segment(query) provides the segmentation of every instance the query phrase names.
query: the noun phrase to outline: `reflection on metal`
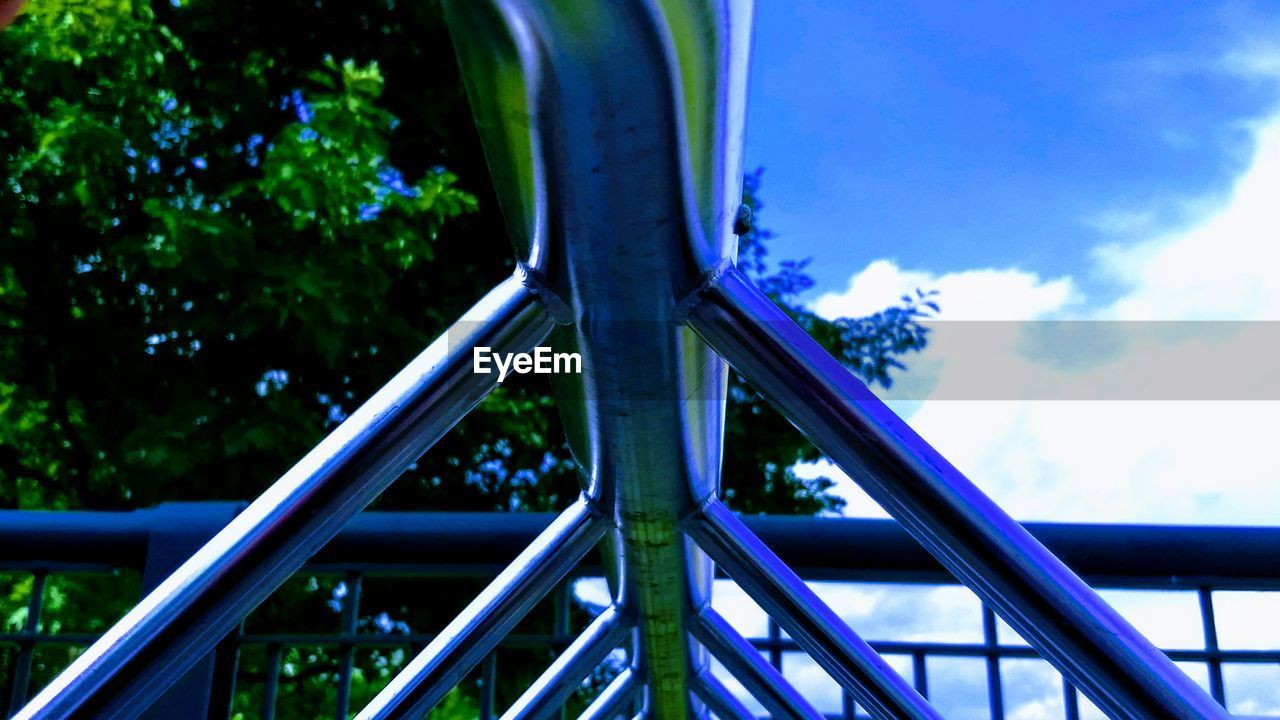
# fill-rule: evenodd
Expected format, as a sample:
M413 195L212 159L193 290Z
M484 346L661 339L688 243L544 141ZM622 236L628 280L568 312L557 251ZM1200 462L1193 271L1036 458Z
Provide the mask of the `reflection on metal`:
M694 691L719 720L757 720L753 713L717 678L710 672L704 672L694 679Z
M505 714L509 718L547 718L619 644L630 650L630 666L585 717L638 713L650 718L747 717L749 713L709 672L708 646L777 717L813 718L815 710L708 608L714 559L875 718L935 718L939 715L718 501L727 371L723 357L874 497L938 560L986 601L1109 715L1119 718L1226 718L1225 712L1031 536L953 468L734 269L750 0L447 0L446 12L520 268L449 335L431 347L87 651L18 715L22 720L135 716L484 396L496 376L469 372L472 347L522 353L548 337L554 349L583 357L583 374L552 376L556 397L581 472L582 495L358 716L363 719L422 717L599 541L614 601Z
M691 627L692 636L706 646L710 651L774 717L795 718L799 720L822 720L822 714L800 695L764 657L717 613L709 607L703 609Z
M488 654L511 630L582 558L603 537L605 522L586 501L579 501L563 513L501 574L416 658L389 684L384 692L359 714L361 718L384 718L420 716L432 707Z

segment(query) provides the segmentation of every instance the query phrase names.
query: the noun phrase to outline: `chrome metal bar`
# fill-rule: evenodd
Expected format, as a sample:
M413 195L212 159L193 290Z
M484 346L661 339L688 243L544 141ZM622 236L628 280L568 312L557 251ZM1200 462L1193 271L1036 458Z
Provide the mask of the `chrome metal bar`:
M580 353L583 373L550 375L558 409L586 491L611 513L618 529L605 548L616 597L636 621L651 716L658 720L686 720L696 711L687 682L705 666L705 654L689 646L683 611L710 597L712 569L704 555L688 548L677 528L682 518L719 490L727 375L725 363L682 324L682 302L718 265L731 261L737 249L732 227L741 199L741 155L752 6L751 0L448 0L443 7L516 255L574 321L551 337L552 349Z
M527 548L357 715L357 720L388 720L392 718L420 718L427 713L490 652L531 609L558 584L600 540L609 524L585 498L580 498L539 535Z
M994 608L1041 653L1110 716L1123 719L1165 718L1192 719L1229 717L1222 708L1073 573L967 479L734 268L703 289L689 315L689 324L799 429L874 498L952 572Z
M608 685L579 716L577 720L615 720L626 712L641 690L641 684L637 671L632 668L626 668L617 676Z
M615 606L610 606L601 613L520 697L502 716L500 720L548 720L580 685L582 680L630 633L631 626Z
M941 720L941 716L867 644L860 638L789 568L720 502L711 502L687 524L687 532L712 559L804 648L814 660L875 717L887 720L917 719Z
M697 695L720 720L758 720L754 714L717 678L708 670L700 674L694 684L694 690Z
M493 290L444 336L438 339L68 667L16 716L19 720L64 720L71 717L134 718L188 667L211 650L244 615L264 599L488 393L497 376L472 372L472 347L489 346L500 352L524 352L544 339L554 325L548 313L518 277L510 278Z
M722 617L709 607L704 607L691 624L691 632L695 639L704 644L710 652L776 719L788 718L798 720L822 720L822 714L791 686L778 669L768 661Z

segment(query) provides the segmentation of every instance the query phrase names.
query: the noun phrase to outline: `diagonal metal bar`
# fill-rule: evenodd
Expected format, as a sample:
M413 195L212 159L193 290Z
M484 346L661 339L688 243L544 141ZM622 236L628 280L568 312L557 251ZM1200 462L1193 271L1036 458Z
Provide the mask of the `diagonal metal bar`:
M887 720L916 719L940 720L941 716L865 642L859 637L788 567L721 503L713 501L689 521L686 532L741 587L803 647L820 666L874 716Z
M16 716L21 720L64 720L71 717L134 718L173 681L224 637L247 612L261 602L489 392L497 376L472 372L472 347L489 346L500 352L524 352L548 335L554 322L519 277L512 277L497 287L413 361L58 676Z
M628 709L642 688L639 673L633 668L627 667L615 677L610 683L579 716L577 720L614 720Z
M689 324L821 450L854 479L942 563L1001 615L1055 666L1112 717L1124 720L1228 718L1227 712L1017 523L979 490L741 274L732 267L703 289L690 311Z
M603 610L592 622L520 697L502 716L500 720L547 720L560 708L580 685L582 680L605 659L631 631L631 625L614 605Z
M580 498L548 527L466 608L357 715L357 720L385 720L391 718L422 717L477 665L510 631L582 558L601 538L609 524L585 498Z
M708 670L701 673L694 684L694 692L720 720L759 720L740 700L739 701L723 683Z
M822 714L797 692L776 668L771 664L721 616L709 607L703 607L691 625L691 632L730 673L777 719L822 720Z

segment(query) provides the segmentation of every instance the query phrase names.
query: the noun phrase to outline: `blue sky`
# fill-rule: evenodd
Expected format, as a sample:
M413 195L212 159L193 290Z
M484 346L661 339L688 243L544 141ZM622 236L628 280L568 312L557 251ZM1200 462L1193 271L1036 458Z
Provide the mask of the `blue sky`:
M747 167L765 167L761 224L775 231L774 259L810 257L817 285L802 299L824 317L860 316L884 307L915 286L940 289L942 309L929 349L908 359L908 402L884 396L909 424L1007 511L1020 520L1275 525L1280 517L1280 458L1273 452L1280 413L1274 381L1259 399L1046 400L1034 390L1092 387L1127 378L1145 379L1180 362L1230 373L1243 358L1273 363L1280 347L1259 352L1245 331L1202 320L1280 322L1280 4L1240 2L880 2L759 0L748 114ZM953 641L976 634L977 599L956 587L919 590L844 585L824 588L825 597L854 628L876 637ZM1194 593L1106 593L1106 597L1162 647L1199 647ZM1218 593L1213 602L1231 609L1235 646L1280 643L1280 594ZM1010 678L1005 716L1022 720L1062 718L1061 693L1052 669L1032 663ZM1280 717L1280 667L1234 666L1226 687L1229 711ZM1056 363L1037 344L1048 319L1085 320L1114 332L1114 344L1073 348L1086 362ZM985 718L982 666L930 676L953 686L946 717ZM821 461L796 471L833 477L851 516L884 516L847 475ZM1025 399L973 399L972 378L998 366L998 379L1034 389ZM716 590L724 614L749 631L760 610L732 587ZM787 674L812 698L839 699L829 678L801 664ZM1004 321L974 356L972 334L958 321ZM1113 321L1178 321L1172 335L1129 331L1152 326ZM1174 378L1213 393L1212 372ZM1207 683L1205 667L1187 666L1192 678Z
M939 331L925 354L907 357L907 401L892 403L914 428L1017 518L1031 520L1243 524L1274 524L1280 516L1280 461L1267 452L1269 428L1280 427L1280 401L1229 401L1212 394L1212 374L1185 378L1211 394L1209 402L1179 402L1154 392L1147 401L1054 402L1064 388L1091 388L1154 375L1177 365L1223 369L1268 356L1247 343L1246 333L1207 336L1208 325L1186 324L1179 339L1148 337L1108 321L1280 321L1280 5L1180 2L1032 3L846 2L759 0L748 114L747 165L766 168L761 224L776 231L774 258L810 257L817 286L803 299L825 317L858 316L879 310L916 286L940 290ZM1054 361L1027 328L1055 319L1088 320L1120 336L1105 355L1074 347L1088 361L1069 366ZM973 377L988 369L1032 392L1002 401L972 394ZM842 472L822 464L799 470L836 477L854 515L882 515ZM1016 321L979 346L953 320Z
M748 118L747 166L766 168L762 224L778 232L777 256L814 257L815 293L843 288L851 271L876 258L890 257L907 267L1015 266L1049 276L1068 273L1094 293L1115 292L1088 268L1089 250L1101 243L1175 225L1184 219L1183 199L1222 191L1249 162L1251 135L1242 122L1265 114L1276 101L1275 82L1234 68L1229 58L1263 44L1269 30L1280 30L1280 12L1245 3L1157 2L879 2L758 0Z

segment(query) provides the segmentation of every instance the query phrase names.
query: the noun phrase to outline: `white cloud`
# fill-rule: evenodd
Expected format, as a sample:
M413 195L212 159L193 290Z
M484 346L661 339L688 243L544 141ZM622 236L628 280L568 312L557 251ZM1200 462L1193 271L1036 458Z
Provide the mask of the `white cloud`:
M1012 515L1022 520L1244 524L1273 524L1280 513L1280 457L1273 452L1275 428L1280 427L1280 401L1004 401L932 400L890 403L913 427ZM1090 304L1070 277L1046 279L1020 269L989 268L941 273L902 268L890 260L877 260L852 277L845 292L822 295L812 307L823 316L864 315L882 308L916 287L941 289L942 320L1040 320L1066 317L1103 320L1280 320L1280 160L1280 120L1257 127L1255 158L1230 191L1210 207L1182 230L1099 250L1094 257L1098 272L1121 282L1123 293L1111 302ZM1145 368L1196 359L1210 344L1244 354L1248 333L1160 338L1125 336L1126 341L1114 355L1078 365L1043 362L1027 355L1015 332L995 333L984 343L985 359L1006 382L1099 384L1124 375L1141 378ZM885 589L833 585L820 591L854 628L871 636L925 637L947 627L963 634L974 622L965 614L977 606L958 596L893 597ZM1107 599L1165 648L1199 645L1196 597L1192 594L1111 592ZM1060 680L1046 664L1028 661L1009 669L1008 715L1025 720L1061 717ZM935 331L933 346L912 360L904 381L936 396L957 396L957 384L972 380L974 357L947 351L948 333ZM1253 647L1251 629L1269 625L1274 597L1219 592L1220 616L1247 630L1239 634L1229 621L1221 631L1231 647ZM1275 673L1256 676L1251 667L1229 679L1234 713L1259 713L1280 707ZM983 685L931 671L931 685L943 706L958 717L982 707ZM835 479L849 516L884 517L884 512L838 469L825 462L797 467L800 475L824 474ZM1144 217L1111 217L1117 236L1143 232ZM802 672L795 677L807 691L822 692L822 684ZM1208 684L1202 664L1185 668L1198 683ZM1082 717L1104 717L1089 701L1081 699ZM1187 383L1215 382L1210 376L1192 375Z
M1280 266L1280 121L1274 120L1255 129L1256 147L1252 164L1236 184L1225 206L1189 228L1127 247L1108 246L1098 249L1097 258L1101 272L1127 285L1131 290L1096 315L1109 319L1176 320L1280 320L1280 284L1277 280L1277 270Z
M1280 514L1280 459L1271 449L1280 419L1280 401L1133 401L929 400L920 403L893 403L915 429L1014 516L1025 520L1250 524L1273 523ZM1066 317L1107 320L1278 320L1280 311L1280 117L1255 127L1256 146L1252 163L1218 205L1185 228L1130 244L1100 248L1094 258L1098 272L1119 282L1125 290L1108 304L1089 304L1070 277L1047 279L1023 270L990 268L941 273L901 268L889 260L877 260L852 277L845 292L822 295L812 306L823 316L868 314L917 287L941 289L942 320L1034 320ZM1204 336L1158 342L1131 341L1113 356L1075 367L1029 358L1016 333L983 346L985 356L946 351L944 334L923 354L910 359L905 381L935 397L959 397L958 384L973 381L975 361L999 368L998 377L1011 386L1090 387L1125 376L1144 380L1144 368L1159 369L1180 358L1190 368L1214 342L1232 352L1244 353L1244 333L1206 344ZM798 469L803 475L826 474L837 480L837 491L849 501L848 515L884 516L841 471L824 463ZM1215 382L1208 372L1185 377L1190 385Z
M1017 401L935 400L891 403L922 435L1015 517L1025 520L1243 524L1273 524L1280 515L1280 458L1272 451L1280 425L1280 401ZM1113 300L1089 303L1071 277L1045 278L1018 268L985 268L943 272L901 267L890 259L877 260L853 276L844 292L822 294L811 307L824 317L859 316L876 312L919 287L941 290L942 320L1280 320L1280 118L1253 127L1255 146L1251 163L1227 194L1186 202L1192 220L1175 232L1154 232L1166 222L1161 212L1141 207L1099 211L1085 222L1128 242L1099 248L1093 256L1096 272L1119 283L1123 292ZM906 598L902 588L815 584L815 589L858 631L869 637L955 642L974 632L976 604L962 589L916 588L924 595ZM1206 337L1176 338L1165 343L1131 340L1112 357L1074 367L1035 361L1012 334L985 348L1004 376L1025 377L1028 383L1098 383L1122 370L1139 376L1152 359L1196 358ZM1109 592L1106 599L1164 648L1199 646L1198 607L1194 593ZM1027 720L1062 717L1061 679L1046 663L1006 660L1007 716ZM1274 627L1274 594L1215 593L1221 636L1229 647L1276 647L1259 627ZM931 695L949 717L984 717L985 677L979 664L936 658L930 660ZM1280 712L1280 669L1241 664L1227 680L1232 713ZM905 381L941 396L954 395L955 383L970 372L939 342L912 360ZM840 470L824 462L797 467L798 474L832 476L851 516L885 516ZM1280 79L1280 53L1263 48L1225 58L1232 71L1263 80ZM788 676L814 698L827 698L830 682L803 662ZM723 604L727 617L755 619L758 609L736 595ZM1207 671L1201 663L1183 665L1195 681L1207 686ZM1214 338L1218 345L1244 352L1241 337ZM1081 700L1082 718L1104 717L1088 700ZM1187 383L1214 383L1212 376L1189 376Z
M903 269L891 260L877 260L852 277L844 293L827 293L816 299L812 306L815 312L827 318L865 316L896 303L902 295L913 293L917 289L937 289L946 300L939 318L960 321L983 320L1030 320L1047 316L1080 299L1072 280L1066 277L1045 281L1034 273L1013 269L980 269L940 274Z

